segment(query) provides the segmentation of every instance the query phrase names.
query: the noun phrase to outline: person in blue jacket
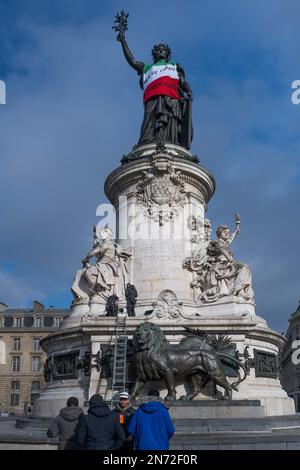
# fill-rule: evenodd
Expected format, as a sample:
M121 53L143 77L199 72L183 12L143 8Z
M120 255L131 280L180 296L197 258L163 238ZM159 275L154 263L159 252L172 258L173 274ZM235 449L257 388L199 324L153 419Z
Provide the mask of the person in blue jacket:
M159 397L159 392L156 390L149 390L147 399L145 401L137 410L133 416L128 426L127 431L134 440L134 450L169 450L169 441L175 431L173 424L166 406Z

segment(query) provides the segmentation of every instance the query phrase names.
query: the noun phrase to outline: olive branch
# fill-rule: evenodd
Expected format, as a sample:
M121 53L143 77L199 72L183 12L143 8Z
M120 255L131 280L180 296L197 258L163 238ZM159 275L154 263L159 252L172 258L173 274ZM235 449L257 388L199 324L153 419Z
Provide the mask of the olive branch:
M124 37L125 32L128 28L128 21L129 13L128 13L123 10L121 12L116 14L114 23L115 23L112 29L118 33L117 39L119 39L122 37Z

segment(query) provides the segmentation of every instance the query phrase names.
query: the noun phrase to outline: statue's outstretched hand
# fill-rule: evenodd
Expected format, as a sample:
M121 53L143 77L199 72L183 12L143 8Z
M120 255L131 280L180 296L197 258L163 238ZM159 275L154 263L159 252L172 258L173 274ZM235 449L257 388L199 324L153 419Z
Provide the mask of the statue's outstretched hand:
M123 32L122 34L120 31L116 38L118 40L116 41L123 42L121 41L125 40L125 33Z

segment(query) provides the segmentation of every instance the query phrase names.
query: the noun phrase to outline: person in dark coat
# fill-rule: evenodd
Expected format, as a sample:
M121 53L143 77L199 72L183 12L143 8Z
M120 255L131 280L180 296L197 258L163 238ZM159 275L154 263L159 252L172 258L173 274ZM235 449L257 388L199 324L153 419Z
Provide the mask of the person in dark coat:
M115 450L121 447L126 438L125 432L112 412L104 401L102 395L95 394L90 398L89 403L88 415L84 416L81 421L78 436L78 443L86 449L89 450Z
M175 429L169 415L167 407L159 397L159 392L156 390L150 390L147 397L142 405L138 409L132 418L127 429L128 433L133 437L134 443L134 450L169 450L169 439L173 436Z
M133 444L132 440L127 442L128 435L127 428L131 419L135 412L135 409L130 405L129 396L128 392L124 391L119 394L119 401L116 406L113 412L117 419L119 423L123 428L125 432L126 436L126 440L122 446L120 450L133 450Z
M83 411L78 405L78 399L75 397L70 397L67 401L67 406L61 409L58 416L53 420L47 432L47 436L51 438L57 437L59 438L59 442L57 450L80 450L77 441L77 435L79 424L80 419L83 415Z
M127 283L127 287L126 288L125 293L127 308L127 315L130 316L135 316L135 309L136 299L138 296L137 290L133 284Z

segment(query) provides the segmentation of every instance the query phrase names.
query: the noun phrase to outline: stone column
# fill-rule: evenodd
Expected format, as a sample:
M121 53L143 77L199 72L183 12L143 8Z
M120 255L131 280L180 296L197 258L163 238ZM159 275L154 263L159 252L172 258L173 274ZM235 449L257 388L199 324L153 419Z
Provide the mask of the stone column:
M193 214L203 221L207 203L214 193L215 185L213 176L196 162L192 154L181 147L166 144L159 150L153 143L145 146L140 146L123 160L123 164L108 176L105 183L105 193L116 209L117 217L117 241L124 249L132 252L130 263L130 277L138 292L136 315L144 315L145 311L153 309L153 303L162 291L173 291L187 312L195 308L190 287L191 274L182 268L182 261L191 254L191 249L189 221Z

